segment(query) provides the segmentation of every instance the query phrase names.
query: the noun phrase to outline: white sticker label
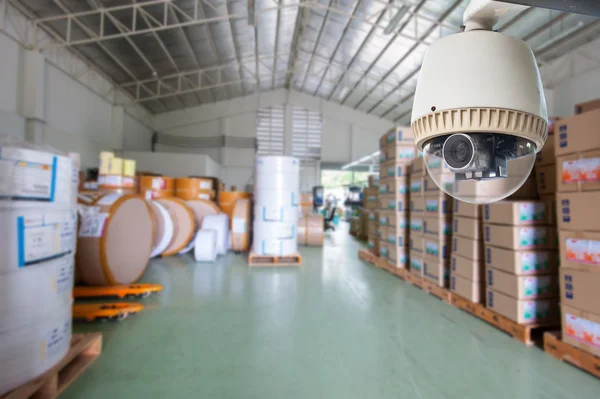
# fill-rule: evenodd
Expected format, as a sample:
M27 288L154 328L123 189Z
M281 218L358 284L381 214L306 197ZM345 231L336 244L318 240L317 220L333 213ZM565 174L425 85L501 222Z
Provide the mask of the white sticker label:
M525 272L532 272L540 270L545 270L549 269L549 264L548 253L542 252L526 252L521 255L522 271Z
M123 185L123 177L119 175L106 175L102 184L108 186L115 186L119 187Z
M519 217L520 221L527 222L537 221L544 220L545 216L545 203L526 203L524 204L520 204L519 209Z
M534 297L549 294L551 289L550 284L551 284L551 280L549 276L542 276L538 277L529 277L525 279L524 286L524 291L523 293L525 297Z
M65 257L65 265L60 267L57 271L54 277L56 284L56 290L59 295L70 291L73 289L74 271L74 265L73 260L69 257Z
M134 187L135 185L135 178L126 176L124 177L123 178L123 186L126 187Z
M69 334L71 329L71 323L70 318L63 323L60 327L52 329L45 334L45 338L43 342L42 362L46 361L47 359L51 359L59 353L69 344L68 339Z
M239 218L233 218L232 225L232 231L235 233L245 233L246 231L246 220Z
M282 220L283 214L283 208L279 207L267 207L263 206L262 208L263 212L262 219L264 221L278 221Z
M566 313L565 319L566 325L564 328L566 335L578 340L588 345L591 345L597 348L600 348L600 324L594 322L568 313Z
M79 235L81 237L98 237L102 236L103 231L106 220L109 215L108 213L98 213L94 214L89 214L82 217L80 226Z
M200 181L199 188L202 189L211 189L212 187L212 182L204 181Z
M37 151L6 147L2 147L0 151L0 196L7 196L16 198L50 200L55 190L56 172L57 157L50 154Z
M160 178L153 178L152 181L152 188L153 190L157 189L161 189L162 187L162 179Z
M208 194L204 194L202 193L198 195L198 198L201 199L206 200L210 200L210 196Z
M262 254L265 255L277 255L281 253L282 251L282 246L281 241L275 240L263 240L262 243Z
M523 311L523 319L530 321L548 318L550 315L550 301L528 301L524 302Z
M144 196L146 201L147 200L151 200L152 198L152 193L154 193L150 190L146 190Z
M109 206L111 205L121 197L121 194L113 193L104 196L95 204L100 205Z
M25 266L38 261L63 255L74 251L75 243L76 215L74 212L54 212L50 213L29 213L18 217L17 227L17 231L19 255L19 266Z

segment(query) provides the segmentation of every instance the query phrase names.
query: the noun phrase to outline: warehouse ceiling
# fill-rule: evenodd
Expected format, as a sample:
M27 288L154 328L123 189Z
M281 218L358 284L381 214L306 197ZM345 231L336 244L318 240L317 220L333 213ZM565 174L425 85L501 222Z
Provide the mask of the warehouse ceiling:
M399 123L406 123L409 117L420 64L429 45L438 38L459 31L467 0L242 0L19 0L36 21L36 25L54 37L57 43L39 42L36 46L43 50L58 46L74 48L132 95L133 99L155 113L159 113L281 88L289 88ZM545 9L529 8L512 16L497 28L501 31L525 40L532 48L542 64L598 36L600 32L600 21L594 17Z

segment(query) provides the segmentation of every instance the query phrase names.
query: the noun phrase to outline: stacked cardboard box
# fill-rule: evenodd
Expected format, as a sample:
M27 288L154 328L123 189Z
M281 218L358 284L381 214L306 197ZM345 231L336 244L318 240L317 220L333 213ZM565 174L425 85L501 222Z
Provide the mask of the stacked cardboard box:
M562 319L562 335L565 342L600 357L600 213L596 208L600 200L600 109L594 109L593 104L588 104L576 106L576 113L583 112L579 115L559 121L556 128L555 141L555 148L557 171L557 218L559 233L560 271L560 295ZM596 101L596 108L600 106L600 101Z
M368 186L365 188L363 197L365 213L366 213L366 228L365 235L367 239L369 251L378 257L380 252L379 246L378 229L378 216L379 196L379 191L380 187L379 182L379 176L372 175L368 177Z
M410 272L420 277L423 277L424 239L424 225L425 201L423 189L423 180L426 175L426 169L423 157L416 157L411 164L411 176L409 210L409 252Z
M380 238L379 244L380 248L380 255L387 258L390 265L397 268L407 268L409 263L408 252L408 203L410 187L409 173L410 169L410 162L416 157L411 128L393 128L380 138L380 181L379 192L380 196L378 217Z
M483 210L486 274L487 291L486 306L495 311L520 324L543 323L557 321L558 309L555 255L556 243L555 228L552 224L551 208L545 202L533 200L520 200L518 201L502 201L484 205Z
M485 303L485 271L483 251L483 239L482 206L455 200L454 205L453 220L451 268L451 280L450 287L453 292L475 303Z

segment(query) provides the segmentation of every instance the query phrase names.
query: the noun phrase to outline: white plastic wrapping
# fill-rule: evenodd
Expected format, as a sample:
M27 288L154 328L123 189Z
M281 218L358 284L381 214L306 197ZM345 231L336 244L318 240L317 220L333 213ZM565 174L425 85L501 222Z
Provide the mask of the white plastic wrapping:
M209 229L203 229L198 232L194 241L194 259L198 262L214 262L217 257L217 231Z
M284 156L258 156L256 159L256 174L265 174L269 175L280 174L288 174L299 175L300 169L300 163L297 158Z
M164 225L164 229L160 233L162 234L156 246L152 249L151 258L158 256L164 252L170 244L174 234L174 224L172 219L167 210L164 206L154 200L152 206L159 211L162 222ZM156 235L159 232L155 232Z
M254 199L257 204L261 204L262 206L273 207L298 207L300 202L300 191L279 189L260 189L256 191Z
M202 230L215 230L217 235L217 253L222 255L226 254L227 250L227 241L230 234L229 223L229 218L226 214L222 213L217 215L209 215L204 217L202 224Z
M285 222L281 223L277 222L270 223L254 222L253 229L253 233L255 237L266 237L276 239L295 239L297 236L297 222Z
M72 304L70 300L65 309L56 309L45 317L27 325L0 332L0 362L3 366L0 375L0 394L3 394L17 387L47 371L59 362L66 354L70 347L71 331L71 318Z
M56 259L25 267L11 273L0 274L0 331L15 328L32 323L43 318L54 309L68 307L71 301L74 275L74 258L72 254Z
M258 255L265 255L278 256L293 255L297 253L297 239L277 239L264 236L260 236L255 234L253 238L253 252Z
M257 203L254 207L254 221L271 222L297 222L299 215L299 208L288 207L274 206L265 206Z

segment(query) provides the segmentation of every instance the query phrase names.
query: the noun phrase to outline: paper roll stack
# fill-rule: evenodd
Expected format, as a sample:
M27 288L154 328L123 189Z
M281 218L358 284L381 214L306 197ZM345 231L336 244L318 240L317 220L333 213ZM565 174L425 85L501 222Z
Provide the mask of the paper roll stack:
M256 161L254 194L255 200L255 209L253 229L253 252L258 255L271 255L276 256L293 255L297 253L297 232L299 193L299 162L296 158L281 156L259 156Z
M248 250L250 215L250 199L238 199L234 207L231 224L231 249L236 252Z
M137 194L135 174L135 161L116 157L110 152L100 152L100 165L98 179L98 187L99 191L107 193L128 194Z
M215 199L215 192L213 186L213 180L208 178L198 178L194 177L190 178L179 178L175 179L175 196L186 201L190 200L199 199L214 201Z
M75 155L71 158L50 152L39 150L27 143L18 143L8 138L0 138L0 164L2 168L0 175L0 234L0 361L4 366L0 375L0 396L45 372L59 362L68 350L71 332L72 292L74 273L74 255L77 224L75 197L78 187L78 161Z
M305 246L323 246L324 240L324 224L323 215L308 215L300 218L298 222L298 244Z
M176 254L185 249L192 239L195 232L196 231L195 216L189 206L183 201L177 198L164 198L156 201L167 210L173 222L173 237L170 243L161 256L168 256Z
M175 179L170 177L158 176L139 176L139 193L145 200L151 200L174 197L175 191Z
M78 235L76 259L77 267L84 281L91 285L105 285L128 284L135 282L141 277L145 270L152 251L154 229L151 208L145 200L137 195L130 195L91 193L80 193L79 198L79 205L80 224Z

